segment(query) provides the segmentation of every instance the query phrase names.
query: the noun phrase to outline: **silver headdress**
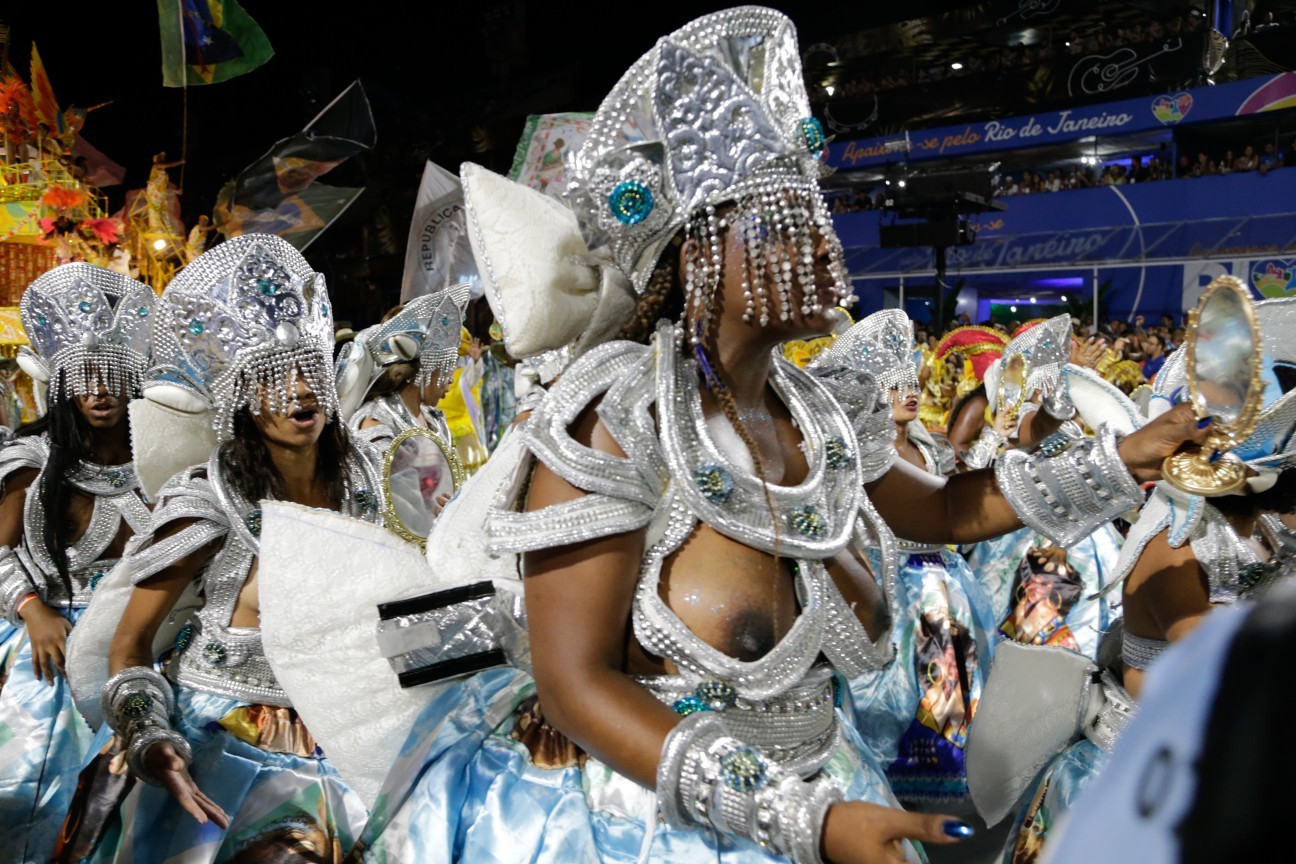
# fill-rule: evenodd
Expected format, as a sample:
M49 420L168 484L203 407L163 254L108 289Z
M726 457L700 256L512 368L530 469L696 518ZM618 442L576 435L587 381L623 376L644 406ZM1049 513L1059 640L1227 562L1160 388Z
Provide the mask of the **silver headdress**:
M251 234L234 237L200 256L177 275L160 298L153 328L155 364L152 381L180 386L202 398L213 412L213 426L220 442L233 438L233 417L243 406L258 414L264 397L275 412L289 412L296 403L296 381L301 375L330 419L338 409L331 367L333 318L323 275L315 273L297 250L278 236Z
M870 315L855 324L814 360L812 368L843 366L869 374L879 385L881 399L887 400L889 390L898 389L905 393L916 393L920 390L916 360L912 322L902 310L888 309Z
M810 115L794 26L784 14L752 5L721 11L698 19L662 39L625 74L599 108L586 139L569 164L568 202L577 216L590 251L608 253L642 294L663 250L677 233L696 241L697 253L685 259L686 292L696 318L695 344L709 327L712 295L718 286L722 253L718 230L727 225L745 240L745 317L767 323L772 313L787 321L798 301L806 314L821 307L815 290L816 229L829 250L830 266L840 298L851 294L841 249L818 186L822 165L818 158L827 143L820 123ZM722 214L717 206L732 202L737 206ZM775 298L765 286L773 281Z
M420 387L426 386L436 374L444 381L448 381L457 364L464 312L469 299L469 284L461 283L411 300L391 319L368 332L363 345L379 371L392 364L404 362L417 362L419 369L417 381Z
M101 384L111 394L137 394L150 359L150 320L157 298L149 286L89 263L70 263L54 268L33 281L20 300L20 316L31 345L19 349L18 360L23 369L39 381L50 382L62 378L50 395L51 402L71 396L93 394Z

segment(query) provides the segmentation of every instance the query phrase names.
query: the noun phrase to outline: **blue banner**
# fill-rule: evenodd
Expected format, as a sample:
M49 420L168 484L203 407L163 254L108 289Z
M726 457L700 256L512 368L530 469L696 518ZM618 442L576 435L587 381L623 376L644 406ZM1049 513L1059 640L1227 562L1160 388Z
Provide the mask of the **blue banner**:
M967 155L1059 143L1095 135L1120 134L1149 131L1168 126L1215 121L1225 118L1296 107L1296 72L1287 72L1269 77L1251 79L1210 87L1048 112L1022 117L947 126L890 136L831 143L824 158L830 166L844 171L889 163Z

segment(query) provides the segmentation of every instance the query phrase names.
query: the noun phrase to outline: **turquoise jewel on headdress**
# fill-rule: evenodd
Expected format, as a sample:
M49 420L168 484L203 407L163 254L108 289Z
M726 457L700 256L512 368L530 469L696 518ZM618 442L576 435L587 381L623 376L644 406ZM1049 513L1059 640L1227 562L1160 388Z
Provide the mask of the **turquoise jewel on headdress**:
M820 540L827 536L829 529L828 521L822 513L813 505L803 505L793 509L787 516L789 527L796 533L814 540Z
M139 317L144 318L148 316L149 310L147 306L140 306L137 310L137 314Z
M654 204L652 192L645 184L636 180L627 180L618 184L609 195L608 204L616 219L626 225L635 225L646 219L653 209Z
M266 278L261 278L256 281L257 292L265 296L273 296L278 292L279 287L272 279Z
M673 710L678 714L686 717L694 713L711 710L707 704L701 699L696 696L686 696L674 702L672 706Z
M48 324L48 318L43 314L37 314L36 319L39 325L44 326Z
M706 704L710 710L722 711L736 704L737 694L734 688L725 681L708 681L698 684L695 690L695 695Z
M764 784L767 774L765 761L756 750L750 747L739 747L723 756L720 761L722 776L727 785L738 791L748 792L761 788Z
M254 508L247 513L244 517L244 523L249 532L256 537L260 536L262 525L262 512L260 508Z
M173 643L174 647L177 652L182 652L189 647L192 642L194 634L194 628L192 624L185 624L177 634Z
M195 336L201 335L204 331L204 326L202 322L197 319L194 319L189 322L188 328L189 332Z
M825 443L825 453L827 465L834 469L841 469L849 467L853 461L850 451L842 437L833 436L828 438Z
M800 133L807 149L811 154L816 156L824 150L827 145L826 139L822 125L819 120L813 117L804 117L799 120Z
M708 500L714 503L724 503L731 497L734 487L732 477L724 467L711 463L699 466L693 473L693 481L703 496Z
M222 666L226 662L227 656L227 651L224 645L218 642L208 642L203 649L203 656L206 662L212 666Z
M93 307L92 303L88 300L83 300L79 302L78 307L79 310L84 313L89 313L92 311Z
M153 705L153 698L146 692L136 692L127 696L122 703L122 714L131 719L139 719L149 714Z

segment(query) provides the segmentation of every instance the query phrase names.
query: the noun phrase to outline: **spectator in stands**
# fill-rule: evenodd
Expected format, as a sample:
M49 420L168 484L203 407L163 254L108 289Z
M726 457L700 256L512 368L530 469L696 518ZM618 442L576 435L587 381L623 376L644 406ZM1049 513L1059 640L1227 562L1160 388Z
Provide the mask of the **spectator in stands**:
M1050 192L1060 191L1063 187L1062 175L1060 171L1055 170L1050 172L1048 181L1045 189Z
M1281 167L1279 161L1275 144L1272 141L1265 144L1263 150L1258 159L1258 169L1261 174L1266 174L1271 170Z
M1234 164L1234 170L1241 172L1255 170L1258 166L1258 159L1253 146L1247 145L1243 151L1242 155L1238 156Z
M1165 361L1165 345L1162 338L1158 333L1152 332L1146 334L1143 340L1144 352L1146 356L1142 369L1144 377L1150 381L1161 369Z
M1197 160L1192 169L1191 176L1195 177L1199 177L1218 173L1217 167L1209 158L1205 152L1198 152Z

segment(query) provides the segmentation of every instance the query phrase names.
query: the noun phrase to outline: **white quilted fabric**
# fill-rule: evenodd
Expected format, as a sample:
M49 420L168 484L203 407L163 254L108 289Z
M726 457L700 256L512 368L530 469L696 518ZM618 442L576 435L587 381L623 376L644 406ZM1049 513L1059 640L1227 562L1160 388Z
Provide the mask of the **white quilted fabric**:
M143 492L152 501L163 484L185 468L204 463L210 458L217 442L211 423L211 416L207 411L192 412L165 405L151 398L131 400L128 411L135 467Z
M466 200L471 249L479 264L491 308L500 320L509 354L524 358L571 343L583 333L598 307L600 280L599 269L590 265L589 254L574 214L559 201L471 163L464 163L460 172Z
M288 503L264 501L258 577L263 647L279 682L328 758L368 806L372 805L417 716L435 692L431 686L401 690L395 672L377 649L378 604L426 587L432 577L419 549L378 526L325 511Z

